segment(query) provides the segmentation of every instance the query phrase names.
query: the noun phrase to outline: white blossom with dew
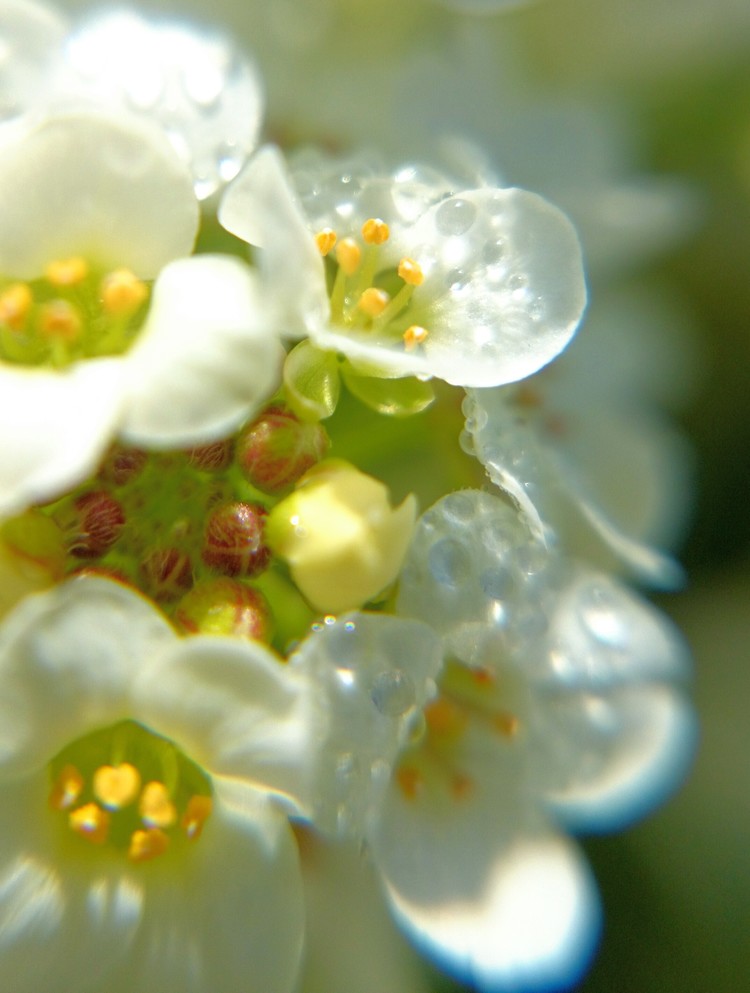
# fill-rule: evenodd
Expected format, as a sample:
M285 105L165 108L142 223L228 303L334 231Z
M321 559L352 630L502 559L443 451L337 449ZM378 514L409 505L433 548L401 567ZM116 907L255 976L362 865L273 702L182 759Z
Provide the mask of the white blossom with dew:
M260 150L225 194L218 213L222 224L235 235L261 248L260 265L269 296L282 302L276 323L291 337L308 337L317 348L344 354L355 366L384 377L435 376L455 385L491 386L522 379L550 361L569 343L586 303L579 244L571 225L560 212L536 195L518 189L454 189L447 179L406 166L393 176L372 167L307 156L290 175L278 150L267 146ZM331 260L333 282L329 298L325 262Z

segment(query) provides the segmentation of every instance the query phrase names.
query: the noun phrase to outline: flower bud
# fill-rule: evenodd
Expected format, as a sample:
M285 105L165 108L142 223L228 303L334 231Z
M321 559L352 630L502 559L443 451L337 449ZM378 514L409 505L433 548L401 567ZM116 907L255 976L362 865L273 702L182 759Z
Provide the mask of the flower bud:
M193 581L193 569L191 559L187 553L174 547L164 547L149 550L141 562L140 567L145 589L153 599L164 601L176 599L190 589Z
M99 478L115 486L122 486L134 480L140 473L146 464L148 457L147 453L141 449L115 444L105 458L99 471Z
M173 619L178 628L188 634L219 634L269 642L271 635L271 613L267 600L259 591L239 581L228 578L218 578L200 582L182 598L175 610Z
M386 485L341 460L328 460L311 470L302 479L296 491L279 503L270 513L266 530L267 540L273 551L287 560L293 580L311 605L322 612L335 613L358 607L377 595L397 577L412 536L417 508L415 496L409 495L398 508L392 509Z
M237 460L241 470L248 481L263 492L275 494L290 488L313 466L325 456L329 446L328 437L323 427L317 422L303 423L289 410L280 406L272 406L242 431L237 446Z
M80 495L74 499L71 505L61 514L62 520L58 519L65 533L68 554L78 558L94 558L105 555L117 541L125 524L125 514L120 502L106 490L94 490Z
M263 506L254 503L232 502L219 505L211 512L205 527L203 544L201 552L204 563L228 576L255 576L267 567L270 557L270 551L264 540L264 526L267 512Z
M232 441L227 439L192 448L187 452L190 465L197 469L207 472L218 472L228 467L232 459Z

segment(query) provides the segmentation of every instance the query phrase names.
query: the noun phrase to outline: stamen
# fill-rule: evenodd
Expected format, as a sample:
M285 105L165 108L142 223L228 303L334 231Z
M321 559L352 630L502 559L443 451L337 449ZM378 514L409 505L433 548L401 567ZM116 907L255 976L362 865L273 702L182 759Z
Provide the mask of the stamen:
M49 803L52 808L59 810L66 810L72 807L80 796L84 785L84 780L81 774L75 766L68 764L62 769L54 783L49 798Z
M424 785L424 781L422 775L416 768L409 766L400 766L396 773L396 781L401 791L407 799L412 800L416 799Z
M363 238L367 244L374 245L380 245L389 239L390 232L389 227L386 222L379 218L370 218L364 222L361 230Z
M162 782L152 781L144 787L139 803L139 811L144 824L150 828L164 828L172 826L177 821L177 814L176 809L170 798L168 790Z
M67 287L77 285L85 279L89 272L88 263L81 257L76 256L65 259L55 260L47 266L45 273L48 282L57 287Z
M133 313L145 300L148 294L148 289L145 283L136 277L133 272L125 268L121 268L112 271L103 278L100 289L102 304L105 310L113 316L127 316Z
M0 296L0 322L17 331L23 326L32 304L33 298L29 287L23 283L16 283L7 288Z
M69 814L69 825L72 830L94 844L101 845L106 842L110 824L110 814L94 803L89 803Z
M337 244L335 253L337 262L341 270L348 276L354 275L358 269L361 262L362 252L358 244L351 238L344 238Z
M157 828L150 828L146 830L138 829L132 833L127 857L134 862L149 861L163 854L169 848L169 838L165 833Z
M50 338L57 338L67 342L75 341L80 334L82 327L82 319L77 309L66 300L57 299L45 304L41 309L38 326L41 333Z
M197 840L201 834L205 823L211 813L212 807L212 800L210 796L195 795L190 798L181 821L181 826L189 840Z
M321 255L326 256L333 248L337 240L337 236L334 230L330 228L323 228L315 237L316 244Z
M400 260L398 267L398 276L411 286L418 286L422 284L424 280L424 274L419 264L415 260L405 257Z
M123 763L115 767L107 765L99 767L95 772L93 778L93 791L103 806L111 810L116 810L131 804L137 796L141 785L141 778L137 769L129 763Z
M425 707L424 714L429 732L433 735L439 737L458 737L463 733L468 721L468 716L465 709L457 703L443 696L439 696Z
M386 291L375 287L368 287L362 294L358 303L358 308L370 317L376 317L384 311L390 301L390 296Z
M501 734L506 737L514 737L518 732L520 725L519 719L511 713L504 712L496 715L492 721L493 727Z
M464 800L473 792L474 783L471 777L467 773L457 772L452 777L450 787L454 798L458 800Z
M415 325L411 325L403 334L403 339L406 351L414 351L419 345L423 344L428 336L428 332L425 328Z

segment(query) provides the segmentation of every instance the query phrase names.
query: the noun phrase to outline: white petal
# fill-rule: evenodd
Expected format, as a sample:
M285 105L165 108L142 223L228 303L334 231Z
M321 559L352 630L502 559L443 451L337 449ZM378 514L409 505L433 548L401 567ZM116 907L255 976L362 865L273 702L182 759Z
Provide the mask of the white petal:
M0 273L19 278L31 278L41 275L49 261L78 254L103 267L127 266L143 279L153 277L169 260L191 252L199 215L190 177L162 134L138 119L79 111L48 118L21 135L18 140L0 149L0 212L4 218L0 234Z
M300 795L309 801L312 767L323 720L306 680L291 672L276 655L262 644L221 637L196 636L175 642L170 651L163 653L151 668L144 671L136 689L137 711L145 723L177 742L193 760L215 773L251 780L286 797L294 808Z
M290 659L289 667L311 681L320 708L327 718L310 759L313 769L311 808L316 827L341 836L359 836L378 809L390 777L392 765L411 728L412 721L434 691L434 681L442 661L442 647L436 634L427 625L390 616L357 613L329 619L310 635Z
M224 195L219 210L219 220L228 231L262 250L259 261L263 271L269 295L278 309L276 320L281 332L300 337L312 326L324 324L328 319L330 309L327 295L323 261L296 199L280 152L272 146L265 146L254 157Z
M121 434L132 444L175 447L198 444L228 434L259 407L276 388L280 380L284 349L271 333L249 268L233 257L202 255L176 261L164 269L155 283L149 315L137 343L127 358L127 399Z
M3 426L0 442L0 515L7 516L23 509L32 503L47 501L80 482L93 472L115 431L122 404L122 362L104 359L78 363L61 372L0 366L0 422Z
M307 913L306 950L300 993L371 993L374 989L394 993L427 993L429 985L425 970L395 926L379 888L375 869L370 859L353 845L327 844L312 836L304 836L301 849Z
M47 95L53 67L61 49L67 28L64 20L53 8L28 0L4 0L0 9L0 37L2 41L2 55L0 65L0 122L32 108Z
M383 819L371 841L396 917L418 946L459 977L483 990L510 993L563 988L580 977L594 951L599 927L598 903L593 880L576 847L550 832L527 811L515 809L512 799L498 795L455 803L441 815L434 809L423 810L393 789Z
M80 859L70 857L76 850L76 839L70 836L71 845L61 844L61 832L65 832L64 815L48 809L49 781L45 770L25 781L3 785L0 801L0 988L11 993L67 993L102 988L102 977L126 955L139 924L143 907L143 879L128 878L118 863L83 845Z
M117 583L104 580L80 578L24 600L6 618L0 630L0 768L3 778L40 767L51 759L62 747L92 730L126 718L138 718L132 707L130 686L140 668L150 666L153 660L175 636L170 626L146 600Z
M296 846L289 824L267 799L251 789L217 779L213 811L200 837L171 873L166 863L163 873L149 877L147 904L140 932L127 960L108 976L103 986L110 993L133 993L137 991L167 993L289 993L299 968L303 934L303 895Z

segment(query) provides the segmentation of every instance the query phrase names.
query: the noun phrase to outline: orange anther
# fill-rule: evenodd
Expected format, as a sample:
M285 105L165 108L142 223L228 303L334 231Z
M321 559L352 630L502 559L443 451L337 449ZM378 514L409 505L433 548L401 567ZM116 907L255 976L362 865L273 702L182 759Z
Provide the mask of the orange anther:
M315 237L316 244L319 251L322 256L326 256L333 248L337 240L337 236L334 230L330 228L325 228L318 233Z
M382 219L376 218L369 218L364 223L361 230L363 238L367 244L382 245L389 237L390 233L389 226Z

